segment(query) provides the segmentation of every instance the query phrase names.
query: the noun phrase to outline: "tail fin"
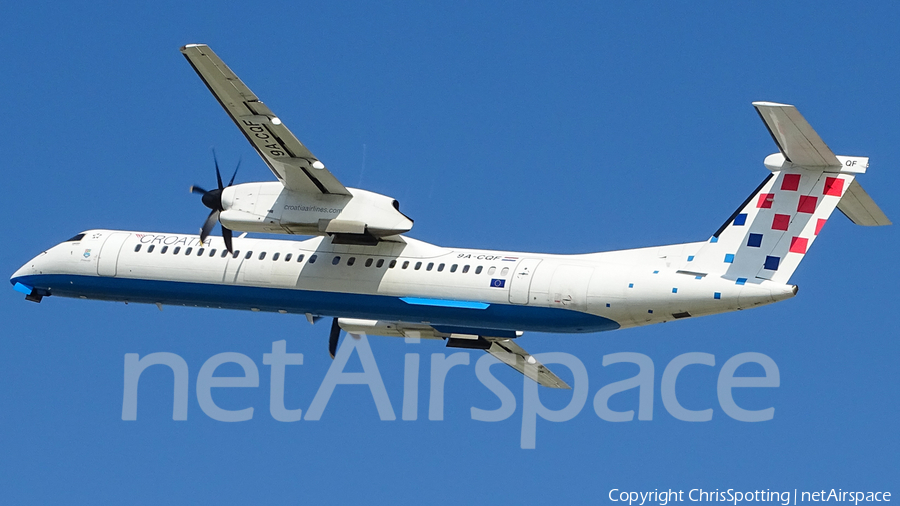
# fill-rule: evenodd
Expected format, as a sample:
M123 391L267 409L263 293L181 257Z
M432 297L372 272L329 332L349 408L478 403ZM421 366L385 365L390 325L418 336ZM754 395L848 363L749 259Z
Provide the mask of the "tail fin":
M755 106L782 152L766 157L765 164L772 172L755 191L716 232L694 257L689 258L683 269L717 275L734 280L739 284L760 282L764 279L786 284L837 206L858 225L886 225L891 223L854 178L867 170L869 158L835 156L827 146L793 106L756 101Z

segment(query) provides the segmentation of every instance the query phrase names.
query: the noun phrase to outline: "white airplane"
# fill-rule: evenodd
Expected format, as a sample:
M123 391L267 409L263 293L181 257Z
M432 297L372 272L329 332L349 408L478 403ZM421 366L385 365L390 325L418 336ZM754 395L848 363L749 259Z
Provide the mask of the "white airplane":
M312 323L323 316L333 318L328 348L334 357L340 333L444 339L449 347L483 349L545 387L569 387L514 342L525 331L579 333L606 331L751 308L794 297L798 287L787 283L836 207L859 225L889 225L889 220L855 179L868 168L868 157L835 156L793 106L766 102L753 103L780 150L763 161L771 172L709 239L692 243L575 255L563 255L440 247L403 236L413 225L393 198L343 186L325 167L239 79L206 45L187 45L180 50L277 177L276 181L223 185L217 166L218 187L210 192L193 187L212 210L199 235L108 230L88 230L39 254L11 275L11 284L34 303L49 295L88 299L218 308L302 314ZM247 238L246 232L315 235L304 241ZM208 237L217 220L222 224L223 237ZM233 240L231 229L245 233Z

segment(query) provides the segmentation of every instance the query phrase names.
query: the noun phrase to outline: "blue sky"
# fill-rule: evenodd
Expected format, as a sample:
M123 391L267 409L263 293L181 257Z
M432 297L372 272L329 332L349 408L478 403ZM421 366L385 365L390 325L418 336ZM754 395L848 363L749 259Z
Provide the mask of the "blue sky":
M236 4L165 2L150 4L21 2L7 5L0 21L0 66L7 113L0 130L7 219L0 263L10 274L34 254L86 228L107 228L194 233L208 212L187 188L214 182L211 147L226 168L243 159L240 182L272 180L272 176L177 50L186 43L207 42L344 183L393 196L416 224L410 236L445 246L573 253L705 240L767 174L761 160L777 149L749 102L767 100L795 104L836 154L871 156L870 170L859 180L890 217L898 220L900 38L900 6L886 1L851 7L829 2L643 3L307 3ZM320 421L277 422L269 414L268 369L261 357L283 338L290 353L304 353L304 365L288 370L287 405L307 409L328 369L327 324L290 316L49 299L37 306L10 289L0 292L3 329L0 341L0 496L10 503L126 502L135 504L287 501L457 504L462 501L506 503L605 503L609 489L896 490L900 380L895 315L897 228L863 229L836 215L792 278L801 290L793 300L750 311L596 335L527 334L518 342L531 352L566 352L586 364L589 401L574 419L559 423L537 420L536 450L520 450L524 384L514 371L490 369L516 395L516 412L504 422L472 421L469 408L495 409L500 402L475 376L476 353L447 376L443 421L428 421L429 356L448 352L438 343L411 344L381 336L368 339L398 420L381 421L366 387L338 386ZM602 367L602 356L620 351L646 354L657 368L653 420L607 423L592 411L593 396L602 386L634 374L628 367ZM735 395L740 404L776 408L769 422L745 423L728 418L716 401L716 374L728 358L743 352L761 352L776 361L782 385ZM205 360L221 352L241 352L256 361L261 386L216 393L216 402L230 409L254 406L253 420L237 423L218 422L202 413L193 388ZM188 421L172 421L171 374L150 369L141 378L138 420L122 421L123 356L167 351L185 358L191 375ZM678 379L679 400L690 409L714 408L711 422L686 423L669 416L658 393L662 371L673 358L689 351L714 354L716 367L691 366ZM421 355L418 420L400 421L405 353ZM561 409L571 394L541 389L544 404ZM632 391L614 398L614 409L636 409L638 396Z

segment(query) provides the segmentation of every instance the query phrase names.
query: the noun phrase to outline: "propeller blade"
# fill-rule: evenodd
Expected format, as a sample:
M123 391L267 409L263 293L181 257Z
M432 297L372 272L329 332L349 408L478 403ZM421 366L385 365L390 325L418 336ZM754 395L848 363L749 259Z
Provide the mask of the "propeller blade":
M337 349L341 329L338 323L338 319L334 317L331 329L329 339L329 352L333 360L335 356Z
M222 190L223 186L223 185L220 173L219 166L217 161L217 157L214 148L213 151L214 161L216 173L218 185L218 189Z
M200 240L202 244L209 235L218 220L219 210L213 210L209 215L202 228L200 232Z
M195 185L190 187L190 192L193 193L204 194L209 193L204 189L198 186Z
M228 184L228 187L232 185L234 181L242 160L240 157L239 160L237 164L233 174Z
M232 231L223 226L222 227L222 233L226 248L228 252L233 254L232 241Z

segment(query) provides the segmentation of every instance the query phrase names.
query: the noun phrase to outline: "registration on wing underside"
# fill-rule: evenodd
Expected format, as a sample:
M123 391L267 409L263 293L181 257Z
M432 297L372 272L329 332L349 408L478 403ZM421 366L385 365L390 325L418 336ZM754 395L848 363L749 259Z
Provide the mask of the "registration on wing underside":
M292 191L350 195L347 190L325 167L290 131L281 121L225 64L207 45L190 45L182 48L182 52L206 85L284 186Z

